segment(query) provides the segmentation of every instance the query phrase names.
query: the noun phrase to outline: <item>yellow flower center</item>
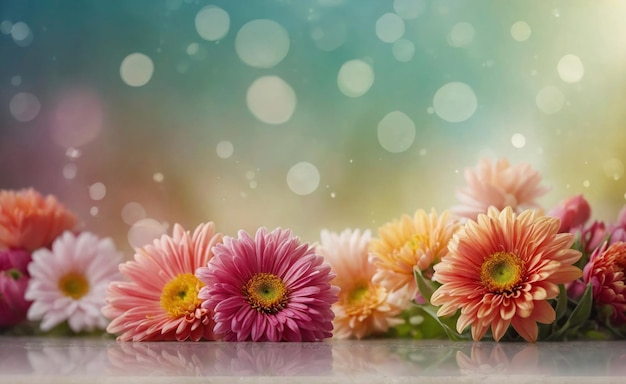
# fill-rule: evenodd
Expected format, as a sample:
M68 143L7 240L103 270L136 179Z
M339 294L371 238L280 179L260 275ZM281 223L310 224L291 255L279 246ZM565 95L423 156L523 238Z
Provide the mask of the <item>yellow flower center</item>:
M423 247L423 245L427 243L428 241L428 236L425 234L416 234L405 243L405 246L408 246L411 250L415 251Z
M367 298L369 291L369 287L364 284L359 284L354 288L347 292L346 299L347 303L351 304L355 304L359 303L363 301Z
M198 292L204 285L194 274L188 273L179 274L173 279L168 282L163 288L160 300L160 304L170 318L177 318L193 312L200 306L201 301L198 297Z
M511 292L522 280L525 270L525 265L524 261L514 254L509 252L496 252L485 259L482 264L480 278L483 285L490 291L496 293L500 293Z
M281 278L273 274L267 273L257 273L242 287L242 291L248 302L251 306L259 312L263 312L269 314L277 313L285 307L288 301L288 297L289 291Z
M70 272L61 278L58 283L58 287L65 296L70 297L75 300L79 299L88 293L90 287L88 281L83 274L75 272Z

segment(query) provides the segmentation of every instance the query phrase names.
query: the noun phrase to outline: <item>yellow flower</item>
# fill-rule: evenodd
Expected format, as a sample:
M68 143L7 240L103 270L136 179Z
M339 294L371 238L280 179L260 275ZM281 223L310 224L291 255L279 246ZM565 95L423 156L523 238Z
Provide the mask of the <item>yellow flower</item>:
M378 269L373 279L375 283L380 284L391 292L402 291L406 299L414 299L419 292L414 277L414 268L424 271L427 276L432 273L432 266L440 261L448 252L447 245L460 225L456 220L452 219L448 211L444 211L439 217L434 209L428 214L422 209L416 211L413 217L406 215L385 224L377 230L379 238L371 240L370 249L370 257L372 262Z

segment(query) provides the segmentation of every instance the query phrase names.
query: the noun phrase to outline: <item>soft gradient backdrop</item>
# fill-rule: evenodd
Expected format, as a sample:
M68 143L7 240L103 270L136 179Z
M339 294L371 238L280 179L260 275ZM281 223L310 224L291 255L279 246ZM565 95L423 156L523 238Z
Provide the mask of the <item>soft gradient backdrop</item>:
M306 241L316 241L322 228L339 230L345 227L376 228L388 220L418 208L442 210L456 204L455 189L464 184L463 169L475 165L480 157L507 157L513 162L529 162L540 171L552 191L540 200L546 208L573 194L582 193L591 201L595 217L612 221L626 201L626 21L626 1L302 0L110 0L6 0L0 6L0 188L32 188L55 195L80 216L84 228L112 237L125 252L179 222L189 229L211 219L223 233L234 235L238 229L290 227Z

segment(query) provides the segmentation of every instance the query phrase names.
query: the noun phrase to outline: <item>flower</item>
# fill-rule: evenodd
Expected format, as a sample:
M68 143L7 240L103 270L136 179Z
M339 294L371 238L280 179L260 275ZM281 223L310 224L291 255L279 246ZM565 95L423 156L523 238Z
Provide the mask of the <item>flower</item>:
M24 296L28 284L29 276L27 266L31 259L31 253L24 250L17 250L13 249L9 250L0 251L0 327L7 327L16 325L24 320L31 302L25 299Z
M215 340L210 312L200 307L201 301L197 294L204 284L195 277L196 269L207 264L213 256L212 248L221 241L222 235L215 232L214 224L210 222L198 226L192 235L187 232L178 223L174 227L172 236L164 235L153 243L137 250L133 260L120 265L119 270L131 281L125 282L112 282L108 287L106 300L108 304L102 309L105 316L112 320L107 329L108 333L117 334L120 341L147 341L170 340L184 341Z
M540 173L533 169L530 164L524 163L511 166L507 159L502 158L493 163L488 159L481 159L475 169L466 168L464 173L467 186L458 190L456 194L462 205L453 207L451 211L458 216L475 220L478 214L486 212L491 205L500 210L508 206L512 207L513 211L517 213L529 208L540 208L535 200L547 192L549 189L540 185L541 177Z
M441 307L438 311L438 316L450 315L461 309L456 331L461 332L470 324L473 340L480 340L491 326L493 339L500 340L510 325L527 341L535 342L538 332L537 322L548 324L555 320L555 311L547 301L557 296L559 292L558 284L565 284L581 276L581 271L573 265L582 255L579 251L570 249L574 236L568 233L558 234L560 224L558 219L539 215L535 210L527 210L518 215L514 213L509 206L500 212L494 208L490 208L487 215L479 214L477 222L468 221L449 243L449 253L435 268L433 279L442 284L431 297L431 303Z
M123 256L116 249L110 238L101 239L87 231L76 235L66 230L52 245L52 249L43 248L34 252L28 270L31 276L25 296L27 300L33 301L28 313L28 320L42 320L40 326L43 331L47 331L66 320L73 332L88 331L105 328L107 323L100 310L104 304L105 289L111 280L118 278L117 266Z
M77 221L75 216L62 205L52 196L43 197L33 189L28 189L19 191L0 191L0 248L20 248L32 251L42 247L49 247L52 242L66 230L73 230Z
M423 210L417 210L413 217L406 215L385 224L378 229L378 239L373 239L370 244L371 262L378 268L373 278L373 283L381 285L391 292L402 291L406 300L414 299L419 292L414 277L414 268L430 273L430 269L433 264L438 262L448 253L447 244L459 227L457 220L452 220L448 211L444 211L439 217L434 209L429 215Z
M601 308L605 306L611 309L610 314L611 322L615 325L619 325L626 324L626 279L625 275L626 267L626 242L619 241L610 245L606 242L592 253L588 264L584 267L583 274L583 279L586 284L591 283L593 288L593 302L596 307Z
M404 321L395 317L410 303L404 300L397 294L391 294L383 287L374 283L372 279L376 270L375 266L368 261L368 252L371 236L370 230L362 233L358 230L345 229L341 234L330 232L325 230L321 232L321 244L317 249L318 254L322 255L329 264L336 275L332 282L340 288L339 301L331 306L335 316L333 337L341 339L353 337L359 339L374 334L387 332L390 327L400 324Z
M292 236L290 230L276 229L268 234L265 228L259 228L254 239L244 231L239 231L238 238L225 237L223 244L218 244L214 249L215 256L206 267L198 269L197 276L206 286L202 288L199 297L204 300L201 307L214 313L215 332L223 335L225 341L315 341L331 337L333 315L331 304L337 301L338 288L329 283L334 277L329 267L309 244L300 242L299 238Z
M560 219L560 227L559 232L563 233L568 232L574 233L582 228L582 227L589 219L591 215L591 208L589 204L582 195L577 195L567 199L560 203L547 214Z

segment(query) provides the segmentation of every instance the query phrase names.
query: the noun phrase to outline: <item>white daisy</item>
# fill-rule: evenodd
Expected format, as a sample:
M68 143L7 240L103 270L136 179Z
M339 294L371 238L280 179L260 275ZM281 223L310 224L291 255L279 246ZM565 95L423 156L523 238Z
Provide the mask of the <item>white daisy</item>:
M34 321L41 320L40 329L47 331L66 320L73 332L88 331L105 328L108 322L101 312L101 308L105 305L106 288L110 282L120 278L118 267L123 255L117 251L112 240L108 238L102 239L88 232L83 232L77 235L67 231L53 242L52 250L40 249L33 253L31 263L28 268L31 278L25 294L25 299L33 301L27 315L28 319Z

